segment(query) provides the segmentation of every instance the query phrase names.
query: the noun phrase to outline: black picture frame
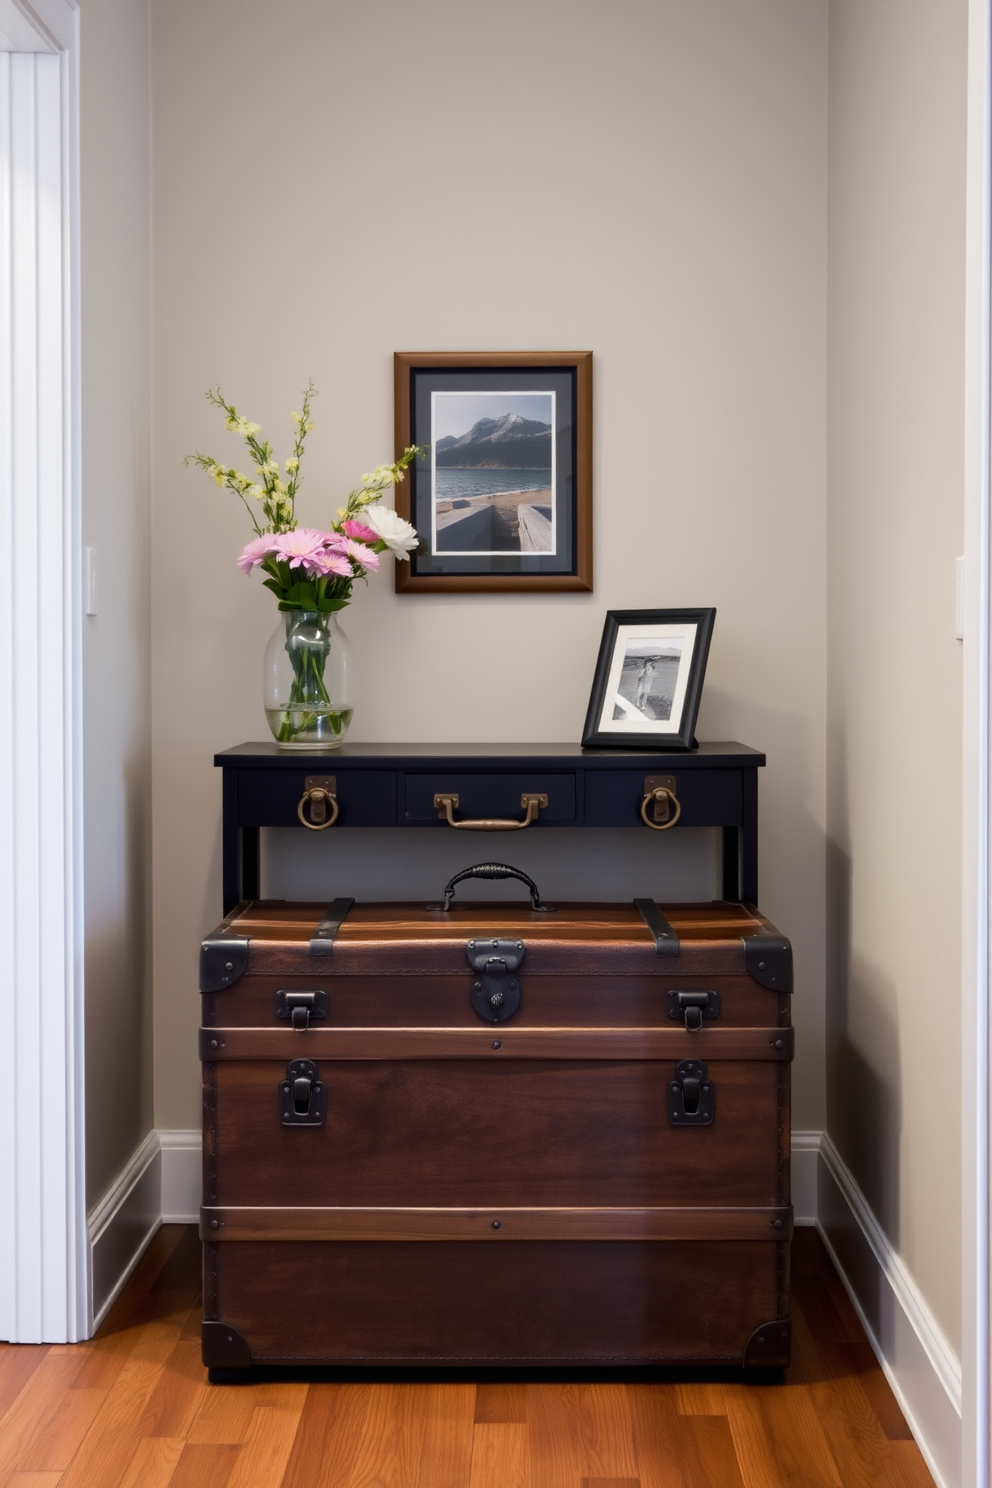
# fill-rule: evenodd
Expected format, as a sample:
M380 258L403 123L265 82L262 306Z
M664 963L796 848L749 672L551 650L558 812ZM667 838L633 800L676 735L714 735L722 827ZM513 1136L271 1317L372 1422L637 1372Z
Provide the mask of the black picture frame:
M590 591L592 587L592 352L398 352L394 354L395 430L397 457L411 444L420 450L404 482L395 489L396 512L416 527L421 541L407 562L395 564L397 593L536 592ZM463 461L459 456L468 438L454 422L473 402L490 422L502 402L511 416L542 418L523 409L546 402L549 412L548 489L539 489L538 471L522 469L522 456L500 446L506 469L477 443ZM442 400L454 427L440 440ZM527 448L543 446L541 439L528 431ZM449 496L439 491L442 476L452 490ZM488 469L497 483L488 488L483 483ZM467 474L450 468L465 464Z
M716 612L713 607L694 609L619 610L607 612L582 739L584 748L611 748L661 750L690 750L694 745L694 733Z

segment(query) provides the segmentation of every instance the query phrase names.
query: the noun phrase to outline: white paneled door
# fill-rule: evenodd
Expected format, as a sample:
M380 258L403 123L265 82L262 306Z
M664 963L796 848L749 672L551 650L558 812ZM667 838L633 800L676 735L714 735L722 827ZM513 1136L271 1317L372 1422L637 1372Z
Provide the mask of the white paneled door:
M0 261L0 1338L16 1342L71 1341L87 1336L90 1314L83 1172L80 875L79 632L76 277L76 7L67 0L0 0Z

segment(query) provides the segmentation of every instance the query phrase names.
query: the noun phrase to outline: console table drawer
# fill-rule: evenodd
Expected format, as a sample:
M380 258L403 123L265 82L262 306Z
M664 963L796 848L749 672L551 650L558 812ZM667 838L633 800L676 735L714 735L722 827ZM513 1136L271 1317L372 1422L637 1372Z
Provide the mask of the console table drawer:
M455 814L458 819L522 819L521 796L525 794L546 795L547 806L541 808L536 824L569 825L576 822L576 778L570 773L499 772L490 774L458 773L428 774L410 773L405 776L404 795L404 821L410 825L446 825L439 818L434 803L436 794L456 794L459 799Z
M244 826L299 826L298 809L308 775L330 775L336 780L339 811L338 825L342 827L379 827L396 825L396 773L389 770L343 770L337 767L334 754L329 753L308 760L306 767L276 771L246 770L239 772L238 793L239 819Z

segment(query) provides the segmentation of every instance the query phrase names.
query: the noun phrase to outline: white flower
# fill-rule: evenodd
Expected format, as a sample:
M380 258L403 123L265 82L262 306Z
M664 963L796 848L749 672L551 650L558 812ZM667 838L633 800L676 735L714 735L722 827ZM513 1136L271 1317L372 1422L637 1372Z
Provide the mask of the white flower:
M415 528L389 508L381 504L368 506L363 512L362 519L379 537L386 547L400 559L408 559L409 551L417 548L419 540Z

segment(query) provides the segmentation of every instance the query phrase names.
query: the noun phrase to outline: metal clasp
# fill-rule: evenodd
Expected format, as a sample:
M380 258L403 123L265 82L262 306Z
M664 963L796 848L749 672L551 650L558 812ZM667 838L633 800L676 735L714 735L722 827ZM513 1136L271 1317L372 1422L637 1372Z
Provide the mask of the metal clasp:
M282 1126L318 1126L323 1124L326 1116L326 1088L320 1080L318 1066L311 1060L293 1060L287 1064L286 1079L279 1084L279 1097L281 1121Z
M477 975L472 987L471 1000L474 1011L486 1021L494 1023L507 1020L517 1011L520 1001L520 982L513 974L519 967L524 957L525 947L522 941L494 938L490 940L474 940L467 942L466 953L470 964Z
M718 1017L721 1009L720 996L716 991L683 991L669 990L666 997L668 1017L674 1021L679 1021L684 1017L685 1029L690 1032L700 1032L703 1018L713 1019Z
M318 989L311 991L278 990L275 997L275 1015L277 1019L291 1021L293 1028L299 1031L306 1031L311 1021L325 1019L328 1014L328 1000L325 990Z
M709 1126L713 1124L715 1099L713 1085L708 1079L706 1064L696 1060L682 1060L677 1064L674 1078L668 1084L668 1115L670 1124L674 1126Z

